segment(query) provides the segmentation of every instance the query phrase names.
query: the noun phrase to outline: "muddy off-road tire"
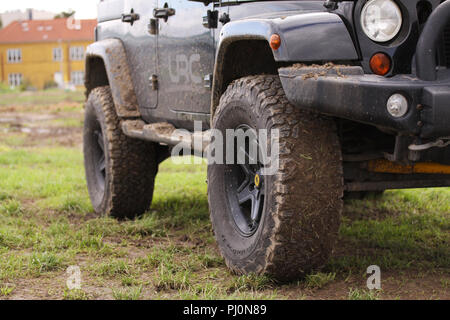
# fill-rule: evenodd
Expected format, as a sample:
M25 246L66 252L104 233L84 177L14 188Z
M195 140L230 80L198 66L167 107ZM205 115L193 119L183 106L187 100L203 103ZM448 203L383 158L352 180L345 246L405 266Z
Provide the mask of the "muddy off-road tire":
M261 184L259 192L263 194L262 209L257 219L248 218L251 205L245 202L241 206L241 191L247 188L240 185L239 178L246 169L239 169L240 165L212 164L208 166L208 197L213 228L219 247L228 267L238 274L254 273L259 274L267 274L281 281L296 279L326 263L332 251L338 232L343 204L343 179L342 158L335 124L332 120L300 110L290 105L286 98L278 76L262 75L243 78L232 82L221 98L218 108L213 118L213 128L220 130L224 135L226 129L236 129L244 125L256 130L263 129L271 130L280 129L280 164L277 174L261 177ZM237 190L233 191L234 186L241 186ZM256 190L254 185L247 190ZM251 223L247 227L242 221ZM244 186L248 179L244 178Z
M88 98L85 109L84 138L84 160L88 189L93 208L97 214L108 215L121 219L131 219L144 213L150 206L153 194L154 182L158 167L156 157L154 144L132 139L123 134L120 125L120 121L116 114L109 86L92 89Z

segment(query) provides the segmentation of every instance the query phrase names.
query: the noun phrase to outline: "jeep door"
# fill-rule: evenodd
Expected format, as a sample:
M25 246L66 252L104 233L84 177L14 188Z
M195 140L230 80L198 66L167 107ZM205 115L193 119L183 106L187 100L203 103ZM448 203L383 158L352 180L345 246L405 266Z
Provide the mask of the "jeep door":
M158 68L157 72L159 89L159 97L157 115L162 118L171 118L183 124L188 129L193 120L199 120L209 124L210 101L211 91L208 78L212 78L214 64L214 30L203 27L203 17L207 15L207 10L213 10L213 4L206 6L201 2L182 0L159 0L161 12L172 9L172 15L159 19L158 52Z
M157 88L153 88L151 78L156 73L157 63L157 40L156 35L149 34L149 23L153 16L153 11L157 6L158 0L124 0L124 6L122 22L122 27L125 35L121 38L125 45L128 60L132 75L134 87L138 101L140 111L143 117L147 121L153 121L153 110L158 106L158 92Z
M120 39L124 45L132 78L133 86L135 90L140 112L145 120L152 121L151 114L151 110L157 107L158 90L151 90L150 76L155 73L156 67L156 36L148 33L148 20L153 17L153 10L157 5L157 0L102 0L98 6L98 16L99 24L97 27L98 40L111 39Z

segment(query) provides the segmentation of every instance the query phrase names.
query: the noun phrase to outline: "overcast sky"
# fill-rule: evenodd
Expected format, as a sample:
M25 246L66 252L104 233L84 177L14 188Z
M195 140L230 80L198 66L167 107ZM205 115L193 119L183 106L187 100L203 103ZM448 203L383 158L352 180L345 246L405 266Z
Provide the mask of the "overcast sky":
M97 14L97 4L100 0L14 0L10 1L6 0L0 0L0 14L6 11L17 10L17 9L24 10L27 8L32 8L49 11L57 13L71 9L76 10L76 18L81 19L96 18Z

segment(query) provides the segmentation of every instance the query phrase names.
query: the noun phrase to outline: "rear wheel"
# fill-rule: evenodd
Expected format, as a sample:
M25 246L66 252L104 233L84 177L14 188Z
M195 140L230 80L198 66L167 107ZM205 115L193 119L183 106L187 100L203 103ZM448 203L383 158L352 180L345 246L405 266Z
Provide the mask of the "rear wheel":
M155 144L132 139L124 135L120 126L120 121L116 114L114 105L109 87L105 86L92 90L87 101L85 111L84 136L84 156L85 170L89 194L95 212L104 215L109 215L119 218L133 218L145 212L151 204L154 186L154 181L158 169Z
M212 164L208 166L208 193L212 223L219 247L229 268L240 274L249 273L268 274L280 280L295 279L311 270L322 266L328 259L337 236L342 208L343 178L340 147L334 121L302 111L290 105L285 96L279 78L275 76L251 76L233 82L223 95L213 119L213 128L221 131L225 138L227 129L258 130L267 129L269 137L274 129L279 130L279 169L274 175L262 175L263 165L259 162L250 165L247 149L245 150L246 160L245 165L235 164ZM257 141L258 149L270 150L270 139L265 147L263 141Z

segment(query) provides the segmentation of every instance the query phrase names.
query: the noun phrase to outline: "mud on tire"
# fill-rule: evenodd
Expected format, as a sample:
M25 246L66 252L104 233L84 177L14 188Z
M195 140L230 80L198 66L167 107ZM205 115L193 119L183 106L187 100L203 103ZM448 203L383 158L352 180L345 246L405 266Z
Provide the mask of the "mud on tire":
M229 165L208 165L208 197L213 228L221 252L229 268L239 274L253 273L270 275L279 280L290 280L298 278L313 269L320 267L328 260L337 237L343 205L343 173L340 146L334 122L330 119L304 112L290 105L286 98L278 76L264 75L242 78L231 83L222 97L213 119L213 128L219 130L234 129L243 123L255 129L280 129L280 166L277 174L264 177L264 206L257 231L250 235L244 235L238 230L232 216L230 205L228 169Z
M116 114L109 86L92 89L86 104L84 131L84 155L85 169L89 193L92 204L96 213L104 215L110 215L120 219L127 218L131 219L145 212L151 204L153 193L155 177L157 173L157 163L154 144L132 139L123 134L120 125L120 121Z

